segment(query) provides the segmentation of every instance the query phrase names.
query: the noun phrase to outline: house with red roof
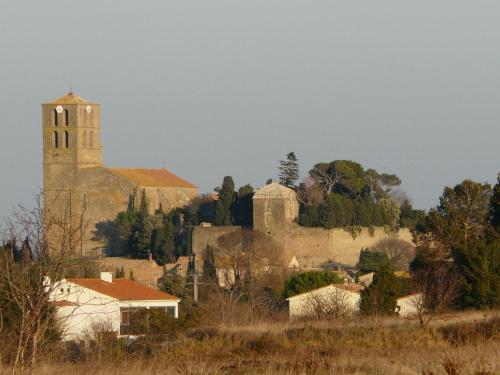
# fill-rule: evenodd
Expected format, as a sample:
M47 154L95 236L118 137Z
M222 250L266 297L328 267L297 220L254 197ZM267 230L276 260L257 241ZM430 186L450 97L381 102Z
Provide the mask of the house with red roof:
M112 332L118 336L129 334L132 316L138 311L145 309L150 310L154 309L159 310L173 317L178 319L178 306L180 299L164 292L145 286L134 281L123 278L116 279L111 272L101 272L100 278L86 278L64 279L58 282L56 288L52 288L51 303L57 310L57 316L63 332L64 339L69 340L84 339L87 334L97 328L103 331Z

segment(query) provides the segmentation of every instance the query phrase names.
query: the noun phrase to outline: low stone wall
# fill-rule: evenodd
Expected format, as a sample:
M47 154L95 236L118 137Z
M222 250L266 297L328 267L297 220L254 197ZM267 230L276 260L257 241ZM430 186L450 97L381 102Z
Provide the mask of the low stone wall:
M115 273L116 269L124 268L125 278L129 278L130 271L132 271L134 276L135 281L147 286L154 288L158 288L158 280L164 275L163 267L158 265L155 261L133 259L122 257L105 257L100 260L100 267L102 271L107 271Z

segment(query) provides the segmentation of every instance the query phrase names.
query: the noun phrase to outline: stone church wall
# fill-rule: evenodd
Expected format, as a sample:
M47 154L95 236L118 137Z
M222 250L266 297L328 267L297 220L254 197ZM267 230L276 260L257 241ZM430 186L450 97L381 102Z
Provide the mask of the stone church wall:
M193 198L197 196L197 189L193 188L173 187L146 187L138 186L138 192L145 190L147 199L149 204L149 210L151 214L159 207L160 202L165 213L177 207L181 207L188 204Z

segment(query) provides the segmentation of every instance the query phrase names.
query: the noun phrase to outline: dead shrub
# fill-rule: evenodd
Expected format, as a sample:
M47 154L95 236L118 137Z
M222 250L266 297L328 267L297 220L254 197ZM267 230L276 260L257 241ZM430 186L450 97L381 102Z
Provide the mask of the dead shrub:
M440 332L449 343L455 346L461 346L469 344L472 344L483 341L498 338L500 333L500 317L495 317L486 321L470 323L459 323L438 328Z

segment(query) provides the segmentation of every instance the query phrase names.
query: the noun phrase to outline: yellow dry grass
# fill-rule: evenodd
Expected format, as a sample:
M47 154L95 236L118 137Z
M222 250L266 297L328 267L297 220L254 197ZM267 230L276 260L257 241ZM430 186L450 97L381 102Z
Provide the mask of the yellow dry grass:
M92 353L83 360L73 363L63 358L56 362L54 358L35 369L36 374L47 375L56 373L60 375L176 374L387 374L449 375L470 374L500 374L500 316L498 312L470 312L451 315L435 320L423 327L412 321L397 319L338 321L326 321L310 323L261 323L245 326L228 326L200 328L189 332L174 343L150 350L144 342L144 348L130 352L112 349L100 354Z

